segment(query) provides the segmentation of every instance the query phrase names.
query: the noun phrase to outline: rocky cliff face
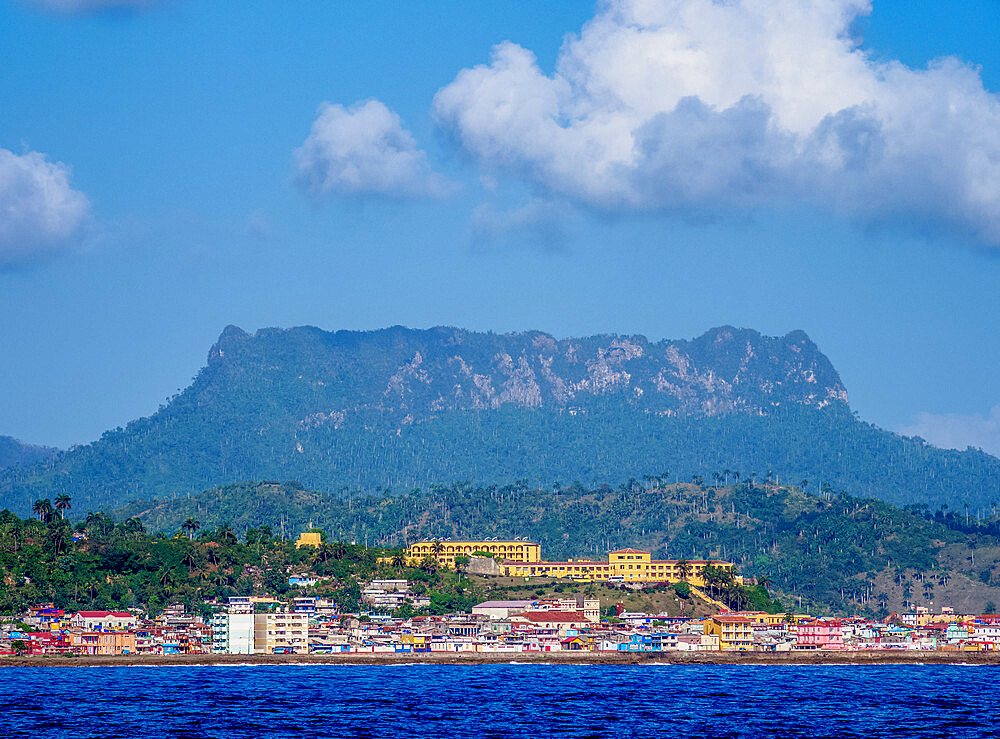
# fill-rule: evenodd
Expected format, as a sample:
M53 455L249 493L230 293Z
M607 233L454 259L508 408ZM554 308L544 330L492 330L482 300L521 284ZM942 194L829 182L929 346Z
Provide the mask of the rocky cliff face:
M718 327L695 339L652 342L641 336L602 336L558 340L542 332L495 335L442 327L421 331L397 327L373 332L324 332L313 328L265 329L252 336L232 326L226 329L210 353L206 390L253 377L271 386L283 385L301 427L340 426L355 416L376 413L404 424L421 421L443 411L499 408L506 405L584 413L613 396L618 401L660 416L712 416L743 411L765 414L786 403L821 407L848 402L847 393L835 369L804 332L794 331L782 337L766 337L754 330Z
M881 497L897 504L953 502L959 492L975 505L989 505L1000 483L1000 461L981 453L943 451L869 426L851 415L844 386L828 360L802 331L769 338L751 330L720 327L692 340L650 342L641 336L602 336L559 340L540 332L500 335L447 328L325 332L315 328L263 329L252 335L232 326L223 332L193 384L156 412L37 464L0 469L0 506L28 513L34 500L69 492L78 511L117 506L129 500L175 497L235 481L292 480L322 491L410 489L463 480L492 483L524 479L545 482L625 480L634 475L667 470L678 480L725 470L771 470L782 479L822 481L853 495Z

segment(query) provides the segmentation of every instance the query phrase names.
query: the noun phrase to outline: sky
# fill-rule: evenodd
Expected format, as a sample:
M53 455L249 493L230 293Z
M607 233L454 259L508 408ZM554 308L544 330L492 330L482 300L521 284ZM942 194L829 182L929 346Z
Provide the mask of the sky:
M0 0L0 434L62 447L94 440L104 431L151 412L192 380L222 328L312 325L331 330L444 325L501 332L540 329L561 337L611 333L687 339L724 323L779 335L802 328L833 361L862 419L948 447L977 446L1000 456L1000 45L997 1L846 0L610 0L606 2L383 2L164 0Z

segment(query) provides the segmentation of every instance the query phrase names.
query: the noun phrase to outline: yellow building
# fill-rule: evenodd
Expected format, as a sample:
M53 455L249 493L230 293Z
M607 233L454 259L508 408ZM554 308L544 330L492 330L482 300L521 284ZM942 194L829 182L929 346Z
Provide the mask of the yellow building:
M752 620L739 616L715 615L706 619L703 624L703 631L705 635L711 635L717 637L719 641L719 648L723 651L749 651L752 647Z
M732 615L737 615L749 619L754 623L769 626L779 626L795 618L783 613L773 614L760 611L741 611Z
M575 579L585 581L603 580L629 583L663 582L672 583L684 580L697 587L705 585L702 575L703 570L709 566L732 571L734 566L728 562L713 560L652 560L650 552L629 548L609 552L608 561L572 560L561 562L521 562L503 561L500 566L504 575L514 577L531 577L536 576Z
M428 541L414 544L406 550L407 565L415 566L428 557L434 558L441 567L454 567L455 557L484 553L497 559L502 575L510 577L536 577L567 578L584 582L599 581L642 583L658 582L673 583L685 580L695 587L703 587L705 583L702 577L703 570L709 566L725 570L734 570L734 564L718 560L651 560L651 552L630 548L609 552L607 561L587 560L541 561L540 544L526 541ZM391 558L383 557L378 561L388 563ZM742 583L742 578L737 576L736 581Z
M407 564L411 566L417 565L428 556L435 558L439 566L453 568L456 555L469 557L480 551L503 561L526 563L538 562L540 558L540 544L531 542L515 540L511 541L452 541L424 541L416 543L406 550Z
M287 653L308 654L308 614L303 612L278 612L259 612L254 614L253 652L266 654Z
M318 547L322 544L321 534L317 532L302 532L296 541L296 548L300 548L304 546L309 546Z

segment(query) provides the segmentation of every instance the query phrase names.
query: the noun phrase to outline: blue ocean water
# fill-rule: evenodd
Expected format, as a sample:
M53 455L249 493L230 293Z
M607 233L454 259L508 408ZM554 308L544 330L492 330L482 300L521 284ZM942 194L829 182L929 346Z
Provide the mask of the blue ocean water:
M0 734L6 737L328 737L593 737L947 737L957 739L1000 736L997 681L1000 668L953 666L826 666L516 665L454 666L417 664L394 666L300 665L256 666L0 668Z

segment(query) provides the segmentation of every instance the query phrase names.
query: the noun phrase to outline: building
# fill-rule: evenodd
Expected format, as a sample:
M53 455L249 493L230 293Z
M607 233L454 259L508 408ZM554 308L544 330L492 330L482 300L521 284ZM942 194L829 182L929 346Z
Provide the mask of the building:
M546 611L536 610L513 615L508 619L512 625L532 630L544 630L556 632L562 637L574 635L580 630L594 626L592 622L581 612Z
M308 654L308 636L309 614L304 611L267 611L253 614L253 652L260 654Z
M212 649L213 653L248 654L253 653L255 637L254 605L250 597L237 596L230 598L226 610L214 614L212 621Z
M630 548L609 552L607 561L582 560L559 562L534 561L526 562L507 560L500 563L502 574L511 577L543 577L566 578L583 581L605 581L625 583L643 583L656 582L673 583L684 580L698 587L706 585L702 576L705 568L711 566L719 569L732 571L735 567L729 562L713 560L651 560L651 552Z
M69 618L70 627L91 631L97 631L133 628L136 624L136 617L128 612L96 611L79 611Z
M296 541L296 549L305 546L319 547L322 542L322 535L318 532L302 532Z
M712 636L718 639L719 649L723 651L749 651L753 646L752 627L753 623L750 619L740 616L715 615L704 620L703 627L703 635Z
M423 541L414 544L406 550L407 565L413 566L418 564L427 557L433 557L441 567L454 567L455 556L490 556L505 561L524 563L537 563L540 559L540 544L515 539L507 541L492 541L488 540L476 541Z
M111 656L136 654L136 634L130 631L96 631L72 630L67 633L66 637L70 650L78 654Z
M796 648L803 649L844 649L842 624L840 620L826 620L816 619L816 620L799 624L797 628L796 641Z
M523 600L494 600L484 602L477 605L472 608L472 614L486 616L491 620L503 620L514 614L523 612L531 608L535 601Z

